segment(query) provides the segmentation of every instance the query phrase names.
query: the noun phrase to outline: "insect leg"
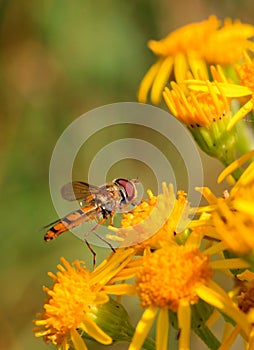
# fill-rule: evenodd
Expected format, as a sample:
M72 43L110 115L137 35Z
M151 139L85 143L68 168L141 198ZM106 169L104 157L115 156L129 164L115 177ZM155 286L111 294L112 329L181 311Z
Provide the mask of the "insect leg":
M84 237L85 241L86 239L90 233L96 230L99 226L105 222L107 218L104 218L102 219L91 229L87 232L85 233Z
M92 248L88 241L85 239L85 242L88 248L93 255L93 267L95 267L96 263L96 253Z
M93 233L97 236L95 237L97 237L109 246L114 253L115 253L115 250L113 246L106 240L99 235L94 231Z
M114 216L114 212L112 211L110 214L110 225L113 226L114 226L113 220Z
M87 232L86 233L84 236L85 243L86 243L89 249L92 253L94 257L93 262L94 260L94 267L95 265L96 258L96 254L95 252L90 245L87 240L88 235L91 233L95 234L97 238L98 238L109 246L114 253L115 251L115 250L111 244L106 240L103 238L98 234L97 234L95 230L104 222L106 221L107 217L104 217L91 229Z

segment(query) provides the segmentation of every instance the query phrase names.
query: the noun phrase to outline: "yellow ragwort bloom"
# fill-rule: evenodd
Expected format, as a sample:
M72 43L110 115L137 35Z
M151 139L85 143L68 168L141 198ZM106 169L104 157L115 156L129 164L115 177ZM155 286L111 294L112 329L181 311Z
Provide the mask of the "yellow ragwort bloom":
M181 301L185 300L191 304L197 303L198 297L196 291L199 285L206 284L211 279L213 272L209 264L209 260L207 255L203 255L198 249L182 245L172 245L156 251L155 253L144 258L136 280L138 294L140 298L142 307L156 306L163 309L170 309L177 313ZM165 271L171 271L172 273L165 273Z
M212 214L214 223L216 230L227 247L229 249L238 254L243 255L254 254L254 239L253 235L254 223L254 162L252 162L243 173L230 191L228 197L224 199L222 198L218 198L217 205L217 210ZM227 175L234 170L239 168L247 158L253 156L254 152L253 151L231 164L231 166L223 172L223 176ZM219 177L221 182L223 177Z
M163 39L159 41L149 41L148 46L158 58L157 62L151 67L141 82L138 94L138 101L145 103L147 100L147 94L151 88L151 100L153 104L159 104L161 99L162 92L168 81L173 80L180 83L188 77L190 70L192 75L196 79L208 79L208 64L217 64L228 65L233 64L239 61L244 50L249 49L254 49L254 44L250 39L254 33L254 27L248 24L244 24L239 21L232 22L230 19L226 19L223 25L220 25L220 21L215 16L211 16L203 22L189 24L173 32Z
M208 127L211 128L214 122L219 122L224 116L224 123L228 122L230 115L230 99L225 96L222 90L221 94L217 94L217 90L211 82L207 81L204 83L206 86L206 91L190 91L187 97L182 87L173 82L172 83L172 89L166 88L163 94L166 104L173 115L183 123L190 128Z
M190 91L189 95L187 96L182 88L175 83L171 83L172 89L165 88L163 95L166 103L169 109L174 116L188 127L194 138L202 150L211 156L216 158L226 165L230 164L236 158L236 134L235 129L228 133L227 126L231 120L230 99L226 97L222 89L220 94L217 93L218 87L208 81L205 81L206 91Z
M99 328L94 321L85 314L89 311L89 306L107 302L109 298L104 292L93 290L93 286L91 286L91 275L90 271L86 269L77 261L71 265L64 259L61 260L63 265L58 265L59 270L58 275L50 274L54 281L54 285L51 289L44 287L44 291L48 294L48 299L44 306L44 312L38 315L39 319L34 322L38 327L35 331L36 337L43 336L46 342L51 342L60 349L68 349L71 343L76 349L87 349L82 339L77 330L78 327L92 336L98 341L104 344L110 344L113 340Z
M168 339L170 319L168 310L171 310L177 314L178 326L181 330L179 340L179 349L189 349L190 345L191 319L191 306L195 305L199 299L212 306L218 309L238 323L239 326L246 339L248 337L250 329L250 325L247 321L245 316L222 288L211 280L215 269L227 269L230 264L230 260L225 263L225 259L210 262L209 255L209 250L202 252L199 248L202 239L195 233L191 233L187 240L185 245L172 244L164 247L144 256L137 274L136 282L138 295L145 310L140 320L137 325L133 339L128 350L137 350L141 349L142 345L156 318L158 316L156 328L156 350L164 350L168 349ZM238 261L232 261L232 266L243 265L239 258Z
M96 320L99 316L98 308L109 301L108 293L113 294L135 294L135 289L133 286L124 284L112 285L106 285L121 269L121 265L127 263L131 260L133 253L133 249L127 250L118 250L114 255L113 253L92 272L86 269L82 262L76 261L71 265L62 257L62 265L58 265L59 272L57 274L49 273L54 282L51 288L44 287L44 290L47 294L47 299L44 305L44 312L38 314L38 318L34 322L37 327L34 330L36 337L42 337L46 342L50 342L57 346L58 350L68 350L71 346L76 350L83 350L87 349L86 345L81 337L80 332L84 332L100 343L108 345L112 343L112 338L107 334L97 325Z
M244 171L242 168L243 164L247 162L250 158L254 156L254 151L251 151L234 162L225 169L218 178L219 183L220 182L235 171L243 172L242 174L232 188L227 192L225 196L217 198L208 188L200 189L210 205L211 206L203 209L209 212L209 221L203 221L204 226L210 226L216 233L218 239L220 239L223 244L224 249L227 249L247 259L252 258L254 251L254 239L253 235L254 223L254 161ZM199 212L204 211L200 207ZM198 225L198 221L196 221L194 225Z
M239 20L233 21L230 18L226 18L223 25L219 30L212 32L205 44L202 48L202 54L205 60L209 64L217 64L225 66L234 64L238 62L242 57L243 51L248 49L253 50L254 48L254 42L253 44L252 39L254 32L254 27L253 25L241 23Z
M175 195L172 183L167 186L164 182L162 185L163 193L155 197L150 189L147 192L149 197L148 201L144 201L137 205L134 210L128 213L124 213L121 223L121 228L110 227L111 230L115 232L115 235L108 235L106 237L120 242L120 246L132 246L137 251L142 251L146 249L157 249L169 244L174 240L176 233L183 231L189 221L188 217L191 212L191 210L184 191L178 191L177 196Z
M213 270L222 270L230 274L229 269L237 269L249 267L248 263L240 259L221 259L210 262L209 256L221 253L225 248L220 242L207 248L203 253L199 248L210 227L208 225L204 231L195 224L185 240L178 239L182 233L176 234L175 230L183 215L185 227L192 227L192 221L186 221L186 214L191 212L186 198L186 194L180 191L176 199L172 185L167 186L163 183L163 194L156 197L148 190L149 199L136 207L131 213L125 214L122 221L123 231L112 227L113 231L121 235L115 237L126 239L133 228L137 237L146 237L146 229L150 233L150 228L155 229L155 234L149 238L133 246L137 254L144 253L142 257L133 259L113 278L112 282L120 281L126 278L136 277L137 294L140 298L141 304L145 310L138 324L132 341L128 350L139 350L144 342L149 331L157 316L156 335L156 350L167 350L169 326L170 322L168 310L176 312L178 319L178 326L181 330L179 342L179 349L188 349L191 326L191 307L201 299L206 303L217 308L234 320L238 322L241 332L247 340L249 332L250 325L246 320L245 316L237 307L221 287L212 281ZM161 202L155 215L151 215L157 202ZM211 232L209 238L218 240L218 236ZM205 222L210 220L203 218ZM145 225L147 217L149 220ZM175 243L180 241L180 245Z
M211 65L211 71L214 81L210 83L213 87L215 93L219 95L223 95L230 100L233 99L238 99L241 105L238 111L233 114L231 119L227 126L227 131L230 131L238 121L244 118L249 112L253 111L254 107L254 59L252 59L247 52L243 53L244 58L244 62L234 65L236 74L239 80L234 83L230 77L227 77L220 66L215 67ZM191 79L185 82L187 87L192 91L200 92L210 92L206 81L198 79L195 80Z

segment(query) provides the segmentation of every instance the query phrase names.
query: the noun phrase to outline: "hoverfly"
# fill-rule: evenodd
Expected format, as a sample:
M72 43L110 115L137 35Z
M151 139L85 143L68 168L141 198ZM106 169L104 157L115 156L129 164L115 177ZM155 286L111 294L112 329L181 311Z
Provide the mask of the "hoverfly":
M62 218L48 225L44 228L50 227L44 236L44 241L49 241L58 237L62 233L72 229L86 222L94 220L99 220L94 228L84 235L84 240L95 257L95 254L86 239L86 238L91 231L95 231L96 228L109 218L110 218L110 223L113 224L113 217L116 211L122 210L135 200L137 193L136 187L133 181L121 178L117 178L111 183L107 183L101 186L97 186L91 185L85 182L77 181L68 183L62 187L61 192L63 198L70 201L80 201L81 207ZM106 243L114 250L112 246L107 241ZM95 233L99 238L105 242L103 238L99 236Z

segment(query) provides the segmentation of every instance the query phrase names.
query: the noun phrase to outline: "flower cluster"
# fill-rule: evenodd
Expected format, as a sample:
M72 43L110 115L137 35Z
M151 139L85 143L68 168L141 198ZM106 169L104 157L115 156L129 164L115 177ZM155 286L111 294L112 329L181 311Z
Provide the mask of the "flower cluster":
M43 310L35 321L35 335L53 344L60 350L87 350L87 341L95 341L108 346L117 341L129 342L129 350L149 349L164 350L168 349L170 327L178 329L179 350L190 350L190 333L194 333L211 349L229 349L237 336L241 337L247 350L254 348L254 178L254 145L252 124L254 104L254 59L252 59L254 27L237 21L225 20L223 24L213 15L207 21L188 25L175 31L162 40L149 42L149 48L158 56L158 60L150 69L141 83L138 95L140 101L144 103L151 88L151 102L158 104L163 96L166 104L172 115L185 125L203 151L221 161L225 168L218 178L219 183L228 179L228 189L218 197L209 187L197 188L202 194L207 204L194 209L188 201L188 194L181 190L176 191L171 184L162 183L162 193L156 196L148 189L146 198L130 212L122 214L121 228L109 226L107 240L118 242L119 246L93 271L88 270L82 262L76 261L71 264L62 258L57 274L49 273L54 282L50 288L44 287L47 296ZM129 317L121 302L121 296L138 299L142 312L136 327L132 325ZM216 282L214 276L219 269L231 283L231 290ZM222 335L214 334L212 326L218 322L225 327ZM155 337L151 337L151 330L155 323Z
M225 67L236 63L241 59L243 50L254 50L254 44L251 40L254 33L254 27L250 25L241 23L240 21L233 22L229 19L225 20L223 24L214 16L210 16L208 19L200 23L193 23L179 29L170 34L165 38L159 41L150 40L148 45L154 54L158 56L158 60L149 70L142 80L138 94L138 98L140 102L146 102L149 90L151 89L151 100L153 104L160 104L162 92L167 82L173 80L180 84L185 79L192 76L196 79L208 79L209 75L209 65L213 64L215 65L219 64Z

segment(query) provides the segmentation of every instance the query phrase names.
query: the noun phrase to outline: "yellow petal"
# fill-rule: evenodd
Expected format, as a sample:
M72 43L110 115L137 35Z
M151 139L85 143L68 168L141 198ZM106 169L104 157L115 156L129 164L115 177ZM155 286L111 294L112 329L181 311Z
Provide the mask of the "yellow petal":
M217 308L226 314L238 323L241 328L247 337L249 332L250 326L247 321L246 316L236 307L223 289L218 286L215 282L210 281L208 286L201 285L197 288L197 292L198 296L209 304Z
M208 248L203 251L203 254L208 255L214 255L220 253L227 248L226 247L226 246L224 242L221 242L214 244Z
M119 284L107 286L106 285L103 289L104 291L109 294L120 295L136 295L136 288L134 285L126 284L122 284L117 285Z
M179 329L180 329L179 348L179 350L189 350L190 348L190 338L191 318L191 311L189 303L186 301L182 300L180 303L178 313L177 311Z
M186 76L188 69L188 64L186 55L183 53L177 53L175 56L175 63L174 67L175 79L177 83L182 83Z
M210 264L213 269L234 269L243 268L247 268L251 265L239 258L233 258L231 259L225 259L212 261Z
M98 283L103 285L104 284L105 284L115 276L118 271L122 269L122 266L126 265L131 259L134 252L134 249L130 248L126 249L119 249L114 253L113 253L100 264L93 272L91 278L91 283L94 284Z
M233 344L237 336L239 335L240 331L240 327L237 325L229 335L228 337L223 338L222 344L220 348L220 350L229 350Z
M251 204L250 206L250 202L251 201L242 199L238 199L234 201L234 205L235 209L240 211L248 215L254 216L254 208Z
M252 326L252 330L251 330L248 342L248 346L247 350L254 350L254 329Z
M75 350L88 350L88 349L79 333L75 330L77 329L72 329L71 332L71 339Z
M246 154L242 156L235 161L233 162L226 168L222 171L217 180L218 183L220 183L229 175L242 165L247 162L250 158L254 156L254 151L251 151Z
M163 60L161 59L160 59L154 64L153 64L144 77L141 82L140 85L137 96L138 101L142 103L146 103L147 99L148 92L151 87L156 76L159 68L160 67Z
M102 329L98 327L98 326L94 321L84 314L84 319L83 323L80 324L80 328L86 332L90 336L99 342L103 344L108 345L112 343L112 338L102 331Z
M165 350L169 349L168 348L169 320L168 310L166 309L160 309L156 326L156 349Z
M150 330L154 321L157 311L157 307L149 307L149 308L145 310L137 326L131 343L128 349L129 350L137 350L141 349L142 346L146 337Z
M160 103L162 95L162 92L165 86L172 71L173 65L173 58L169 56L162 62L160 67L159 68L156 76L151 90L151 101L156 105Z
M230 131L237 122L242 119L251 111L252 111L253 107L253 99L251 99L241 107L234 115L230 120L227 126L227 131Z
M212 83L214 90L215 93L220 94L222 90L226 97L233 98L243 97L248 96L252 96L252 91L248 88L244 86L235 84L225 83L220 82L216 84ZM207 85L207 81L199 80L195 80L189 79L191 80L185 80L184 84L185 83L189 89L195 91L208 92L209 90Z
M207 67L206 63L204 59L191 52L189 53L188 54L188 60L191 71L192 72L195 79L199 79L206 80L209 78L208 75Z
M198 233L197 233L193 231L191 235L188 238L185 245L189 247L190 248L194 249L198 249L200 247L202 239L203 239L203 236Z
M217 198L208 187L196 187L195 190L201 193L205 198L208 202L210 204L216 204L217 202Z
M240 274L237 275L237 278L242 281L253 281L254 279L254 273L249 270L246 270Z
M109 301L109 297L106 293L100 292L98 293L97 293L94 300L93 299L93 304L103 304L108 302Z

